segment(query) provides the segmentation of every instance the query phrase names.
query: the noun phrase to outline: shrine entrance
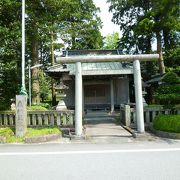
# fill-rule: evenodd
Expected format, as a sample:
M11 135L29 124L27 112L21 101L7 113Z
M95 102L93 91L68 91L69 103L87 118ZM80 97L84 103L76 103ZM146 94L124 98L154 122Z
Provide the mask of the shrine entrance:
M110 88L108 84L93 84L91 85L84 85L84 107L87 108L94 109L98 109L103 108L103 106L110 104L109 93L110 95Z
M94 71L93 71L86 73L88 71L82 71L82 64L85 63L92 63L114 62L133 62L133 68L134 80L135 90L136 112L137 125L137 129L139 133L144 133L144 117L143 106L142 89L140 61L151 61L155 60L159 58L159 54L145 54L143 55L108 55L90 56L62 57L56 60L58 62L62 64L75 64L75 117L75 134L78 136L82 136L83 131L82 124L82 119L83 119L82 115L83 109L82 111L83 105L83 85L82 76L85 75L94 75L95 73ZM108 73L114 73L125 74L126 71L120 70L114 70ZM113 85L113 81L111 81L111 96L114 97ZM107 71L105 68L103 71L98 74L96 73L96 75L100 75L105 74L107 75ZM112 97L112 101L111 103L113 108L114 102Z

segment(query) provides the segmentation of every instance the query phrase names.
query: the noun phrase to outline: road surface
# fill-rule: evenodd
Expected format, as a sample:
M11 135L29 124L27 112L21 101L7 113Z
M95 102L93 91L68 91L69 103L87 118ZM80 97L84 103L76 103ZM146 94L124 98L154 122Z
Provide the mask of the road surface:
M180 141L172 141L140 142L113 144L71 144L73 143L65 144L56 143L29 145L0 145L0 180L122 180L180 180Z

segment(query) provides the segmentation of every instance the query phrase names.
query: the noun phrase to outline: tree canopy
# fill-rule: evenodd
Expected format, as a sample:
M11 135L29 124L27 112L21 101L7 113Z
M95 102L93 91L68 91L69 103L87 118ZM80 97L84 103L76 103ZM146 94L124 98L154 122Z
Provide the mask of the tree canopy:
M111 4L109 9L113 14L113 22L119 25L121 29L123 34L119 46L124 52L129 53L147 53L152 52L152 45L155 40L157 41L157 51L160 55L159 62L159 67L161 75L165 70L163 59L163 52L167 52L166 53L167 60L172 55L171 52L178 51L179 53L179 45L177 40L178 32L180 28L179 19L179 0L173 0L172 1L166 0L160 0L162 1L154 0L107 0ZM176 53L172 56L175 57Z
M172 107L177 104L180 104L180 78L176 73L172 72L168 72L162 79L162 83L158 88L155 93L155 98L162 104L168 107L170 106Z
M107 49L117 49L120 39L119 37L119 33L117 32L113 32L112 34L108 34L105 38L104 43L104 47L102 48Z
M60 34L63 37L69 37L64 39L65 44L68 40L68 49L99 49L102 45L102 37L100 32L101 24L100 18L96 15L99 10L94 4L92 0L26 0L26 66L29 59L31 60L33 66L40 63L46 65L51 62L52 64L53 52L56 48L64 47L62 43L58 44L54 42ZM21 7L21 1L17 0L1 0L0 3L0 78L0 99L1 103L7 102L8 107L10 103L10 99L15 97L19 90L21 81L21 14L22 16ZM39 70L35 67L32 71L32 81L33 101L38 103L40 99L40 84L44 84L39 81Z

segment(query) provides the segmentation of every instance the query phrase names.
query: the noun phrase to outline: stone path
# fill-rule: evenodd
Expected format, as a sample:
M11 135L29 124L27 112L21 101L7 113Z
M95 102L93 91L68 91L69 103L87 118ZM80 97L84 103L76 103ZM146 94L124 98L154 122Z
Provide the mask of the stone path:
M105 123L101 124L102 123L98 124L90 124L85 126L86 130L86 136L98 137L102 136L106 136L123 137L128 137L132 136L131 134L122 127L119 125L114 124L116 123Z
M114 124L116 123L101 123L97 124L89 124L85 125L85 131L86 139L92 142L97 143L101 142L104 143L110 143L127 142L131 142L132 140L132 135L122 127L119 125Z
M120 125L115 124L115 120L118 115L118 113L110 114L109 112L103 111L88 111L86 115L84 120L85 124L84 129L85 127L85 134L86 140L91 142L94 143L112 143L127 142L131 141L132 137L132 135Z

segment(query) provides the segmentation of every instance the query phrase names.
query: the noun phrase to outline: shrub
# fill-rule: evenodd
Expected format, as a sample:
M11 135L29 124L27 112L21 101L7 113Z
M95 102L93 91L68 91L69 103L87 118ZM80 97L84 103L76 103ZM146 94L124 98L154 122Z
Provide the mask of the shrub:
M44 107L36 105L31 105L33 106L26 108L29 110L35 110L39 111L37 110L42 111L40 110L44 111L42 110L48 110Z
M51 108L50 107L49 103L41 103L37 104L34 104L40 106L41 106L47 109Z
M39 104L34 104L30 107L28 107L28 110L46 110L50 108L50 105L47 103L41 103Z
M162 84L159 86L154 95L155 95L156 100L157 100L162 104L165 106L172 108L174 108L175 105L180 103L180 77L176 74L172 72L168 72L163 78L162 80Z
M168 132L180 133L180 115L160 115L156 117L155 118L153 121L153 125L154 129Z

